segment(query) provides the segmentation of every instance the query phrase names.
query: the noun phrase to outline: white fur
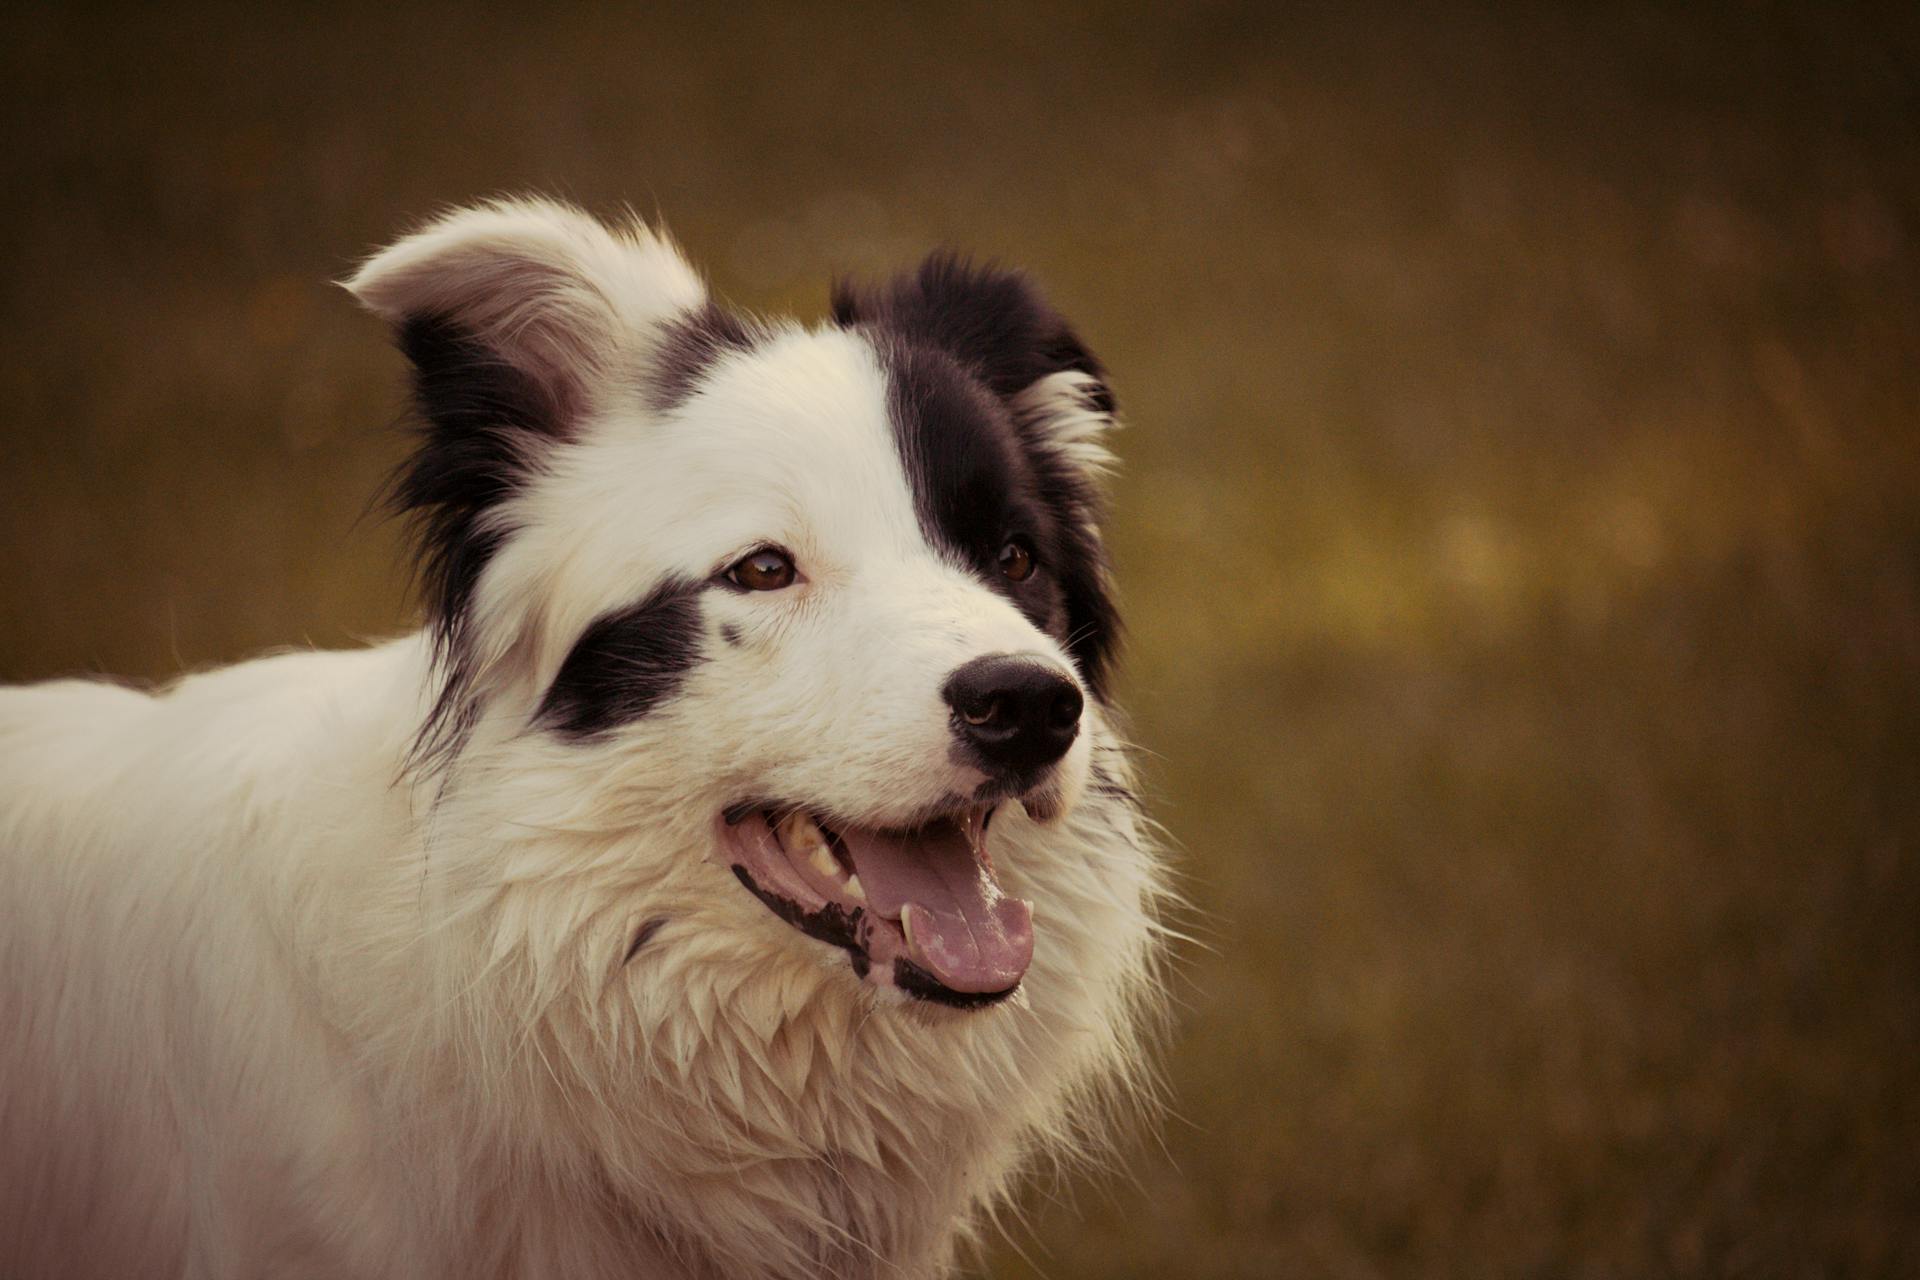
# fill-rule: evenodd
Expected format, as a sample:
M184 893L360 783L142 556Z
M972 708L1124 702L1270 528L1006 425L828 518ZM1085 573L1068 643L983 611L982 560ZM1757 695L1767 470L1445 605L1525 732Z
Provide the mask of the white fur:
M446 674L423 633L353 653L287 653L188 678L153 695L99 683L62 682L0 692L0 1274L9 1277L935 1276L1034 1155L1080 1156L1100 1137L1103 1089L1139 1080L1140 1033L1154 1006L1159 859L1130 801L1125 753L1095 704L1062 773L1065 814L1043 825L1007 804L993 823L994 855L1007 891L1034 902L1036 955L1018 996L968 1013L919 1005L857 982L842 955L781 923L711 857L713 815L745 794L802 796L882 821L911 815L978 780L948 760L939 680L968 656L1020 648L1071 666L1060 646L926 544L888 434L882 371L865 341L843 330L784 329L754 354L723 359L696 396L661 419L631 390L660 322L702 301L700 282L663 239L542 203L517 201L454 214L372 260L351 287L390 319L428 303L461 316L578 412L578 427L499 517L514 532L481 579L473 612L475 726L458 755L435 770L408 766L410 748ZM735 626L655 714L585 744L528 728L539 698L582 629L670 573L702 579L765 540L791 548L807 580L784 593L707 593L705 627ZM1022 411L1061 413L1062 443L1104 463L1076 386L1065 374ZM650 920L667 921L628 964L628 941Z

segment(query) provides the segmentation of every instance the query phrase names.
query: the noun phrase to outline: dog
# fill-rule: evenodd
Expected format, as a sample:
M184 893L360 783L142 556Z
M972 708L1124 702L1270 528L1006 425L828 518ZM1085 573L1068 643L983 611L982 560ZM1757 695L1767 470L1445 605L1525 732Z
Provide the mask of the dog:
M287 652L188 677L157 691L70 679L0 693L0 1273L10 1277L930 1277L946 1274L1034 1160L1084 1157L1140 1091L1159 1008L1167 874L1107 693L1118 622L1100 528L1115 406L1101 365L1024 276L944 254L881 286L837 285L820 324L763 321L720 305L665 234L537 198L454 209L367 259L344 286L398 335L420 430L392 493L414 528L426 621L417 633L352 652Z

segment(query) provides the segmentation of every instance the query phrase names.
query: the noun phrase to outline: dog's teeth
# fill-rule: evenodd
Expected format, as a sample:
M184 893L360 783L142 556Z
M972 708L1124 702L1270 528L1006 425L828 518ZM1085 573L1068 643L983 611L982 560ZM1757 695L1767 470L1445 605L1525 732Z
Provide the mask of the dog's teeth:
M781 821L779 831L780 841L790 856L803 857L812 869L830 881L839 879L842 873L823 832L810 815L797 811Z
M808 813L795 809L779 821L778 830L783 842L790 848L809 848L812 842L823 839L817 825Z
M844 889L850 899L859 902L866 902L866 897L857 875L849 874L845 883Z
M909 903L903 906L901 917L901 928L910 954L914 946L914 929L912 922L916 908L914 904Z
M807 859L814 870L830 880L838 879L841 873L837 862L834 858L829 847L823 841L809 850Z

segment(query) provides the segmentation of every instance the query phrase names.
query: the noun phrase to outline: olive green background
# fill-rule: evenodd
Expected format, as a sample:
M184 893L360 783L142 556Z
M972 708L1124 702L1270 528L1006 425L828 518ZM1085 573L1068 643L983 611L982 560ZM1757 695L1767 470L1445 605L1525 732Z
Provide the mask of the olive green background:
M367 250L446 203L526 188L662 215L735 303L817 317L832 272L890 270L945 242L1032 268L1109 364L1129 422L1111 531L1133 632L1122 686L1193 905L1166 1071L1173 1106L1119 1176L1041 1180L981 1268L1008 1277L1920 1275L1920 26L1900 11L1793 5L1506 8L1205 4L504 10L448 5L13 10L0 41L4 382L0 387L0 677L95 671L154 678L281 644L345 645L407 625L399 533L368 502L400 455L401 366L378 327L329 284Z

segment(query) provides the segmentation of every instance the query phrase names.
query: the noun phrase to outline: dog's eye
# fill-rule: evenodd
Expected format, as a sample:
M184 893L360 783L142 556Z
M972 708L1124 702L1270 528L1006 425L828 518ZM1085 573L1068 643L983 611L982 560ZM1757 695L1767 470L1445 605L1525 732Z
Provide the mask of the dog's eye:
M1032 551L1024 539L1015 538L1010 540L1001 548L997 558L998 565L1004 576L1013 581L1024 581L1032 574L1034 567Z
M728 580L741 588L752 591L771 591L784 589L792 584L796 576L795 566L787 553L771 548L763 548L749 554L733 565L726 573Z

